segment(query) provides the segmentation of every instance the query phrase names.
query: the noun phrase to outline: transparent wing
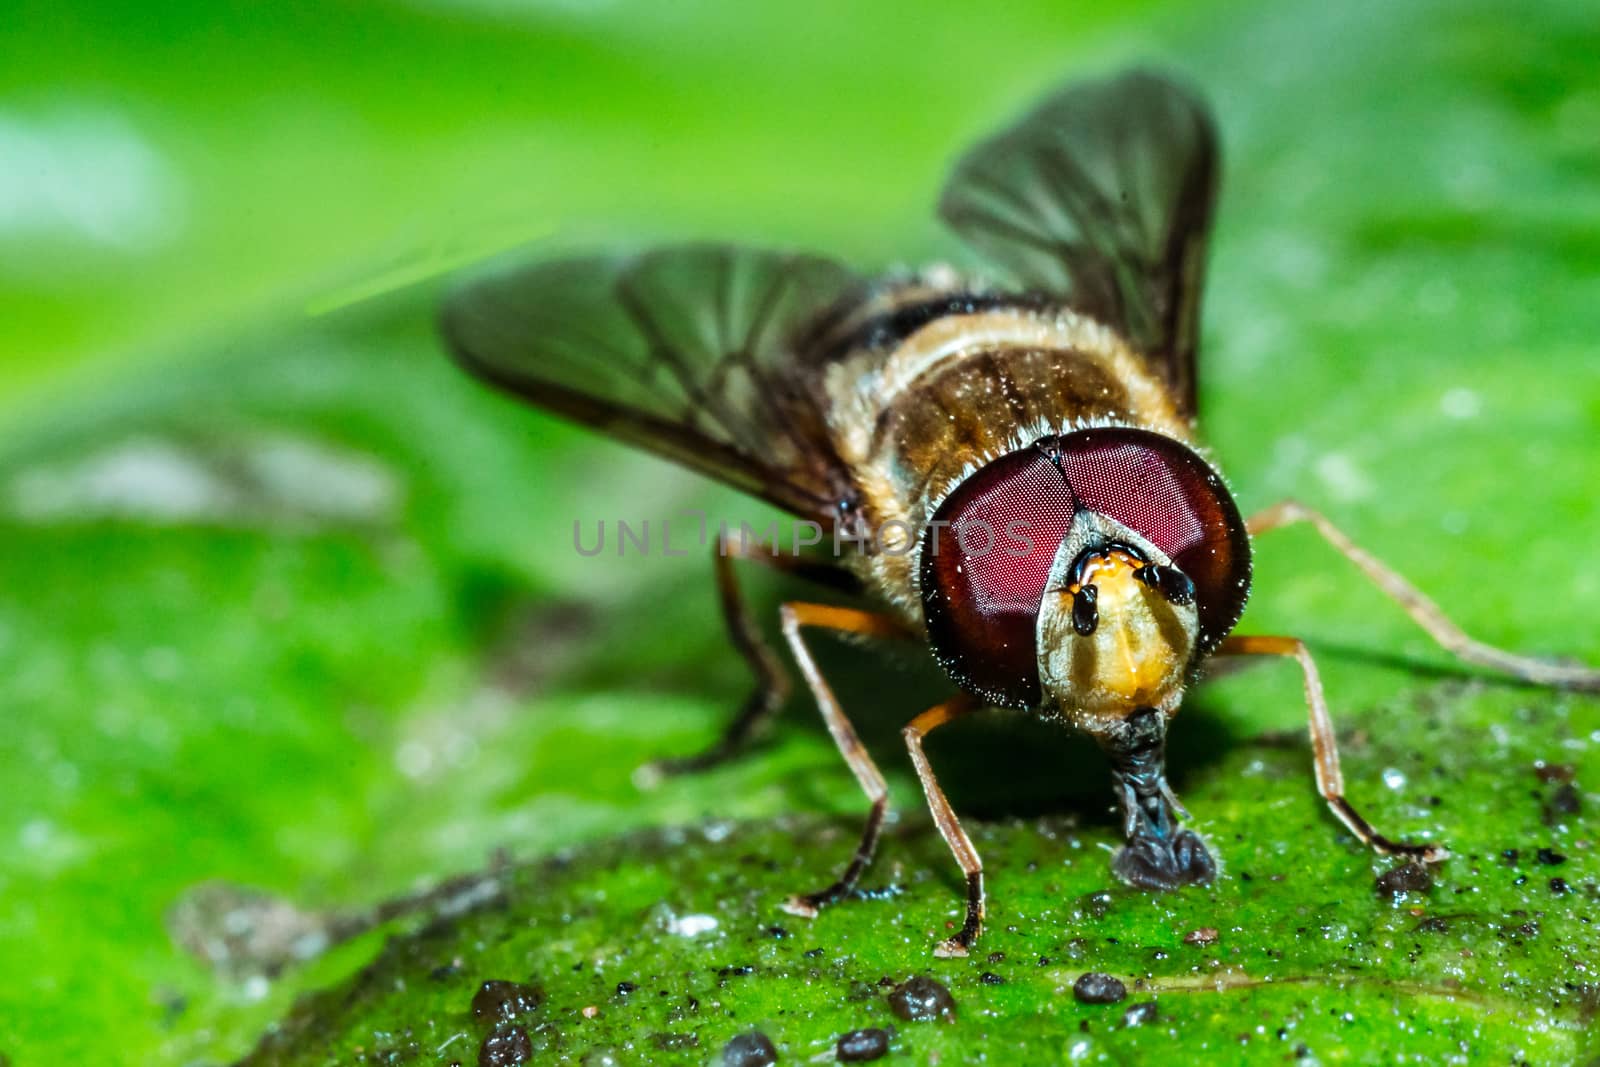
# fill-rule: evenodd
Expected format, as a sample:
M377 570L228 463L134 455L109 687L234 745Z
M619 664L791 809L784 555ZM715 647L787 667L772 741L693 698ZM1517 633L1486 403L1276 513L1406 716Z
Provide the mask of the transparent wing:
M829 441L820 395L803 369L807 355L867 289L848 269L824 258L708 244L669 246L637 254L501 264L469 278L447 297L441 316L441 329L453 354L467 369L524 400L695 469L805 517L830 525L852 488Z
M1053 295L1120 330L1158 366L1189 413L1195 410L1195 353L1205 249L1217 183L1218 155L1215 127L1204 104L1190 92L1152 73L1133 71L1110 79L1073 85L1048 98L1019 123L971 149L959 160L943 191L938 213L962 238L1027 289Z

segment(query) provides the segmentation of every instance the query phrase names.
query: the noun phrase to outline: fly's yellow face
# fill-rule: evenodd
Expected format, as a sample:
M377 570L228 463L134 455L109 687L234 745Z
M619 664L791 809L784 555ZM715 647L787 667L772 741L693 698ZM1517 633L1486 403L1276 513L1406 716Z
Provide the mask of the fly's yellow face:
M1088 732L1146 709L1157 709L1169 715L1177 711L1200 629L1191 583L1149 542L1101 514L1081 512L1058 553L1039 616L1038 643L1040 678L1047 696L1070 721Z

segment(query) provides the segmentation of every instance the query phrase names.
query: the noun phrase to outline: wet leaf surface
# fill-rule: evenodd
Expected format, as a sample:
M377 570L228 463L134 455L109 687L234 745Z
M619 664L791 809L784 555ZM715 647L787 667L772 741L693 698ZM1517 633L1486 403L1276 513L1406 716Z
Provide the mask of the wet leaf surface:
M886 840L877 873L904 890L893 898L850 901L774 937L776 902L817 878L819 858L847 854L854 836L851 823L791 818L637 833L502 872L492 902L394 941L352 983L303 1002L246 1062L253 1064L381 1063L411 1047L425 1059L484 1039L469 1007L484 976L510 974L538 984L548 996L524 1021L537 1058L576 1062L596 1047L673 1063L654 1042L661 1033L695 1036L693 1063L754 1026L770 1037L784 1062L807 1061L858 1028L897 1026L896 1051L910 1062L1051 1062L1099 1058L1137 1062L1182 1047L1192 1056L1247 1061L1369 1059L1369 1050L1423 1062L1512 1051L1531 1062L1575 1062L1587 1047L1598 1000L1590 963L1600 946L1592 922L1600 901L1592 852L1569 893L1553 893L1527 846L1549 838L1536 788L1500 812L1487 799L1503 791L1507 770L1525 786L1537 781L1526 744L1558 746L1571 729L1600 723L1591 701L1580 715L1560 704L1546 722L1517 721L1516 699L1485 692L1466 704L1486 717L1456 724L1463 729L1516 721L1521 743L1443 751L1427 705L1384 709L1393 726L1364 746L1353 764L1399 767L1411 781L1374 805L1391 824L1437 823L1457 850L1429 890L1393 896L1372 891L1374 873L1396 865L1370 856L1334 828L1307 787L1303 752L1247 742L1190 783L1189 798L1229 873L1214 887L1153 895L1115 884L1108 874L1109 829L1060 816L980 822L975 833L995 895L981 951L964 960L934 959L929 952L961 919L956 881L941 840L918 818ZM1113 1004L1126 996L1147 1004L1133 1022ZM1197 923L1211 924L1215 936L1197 941L1185 935ZM949 997L951 1010L905 1010ZM1241 785L1261 791L1257 803L1239 803ZM685 934L683 915L714 918Z

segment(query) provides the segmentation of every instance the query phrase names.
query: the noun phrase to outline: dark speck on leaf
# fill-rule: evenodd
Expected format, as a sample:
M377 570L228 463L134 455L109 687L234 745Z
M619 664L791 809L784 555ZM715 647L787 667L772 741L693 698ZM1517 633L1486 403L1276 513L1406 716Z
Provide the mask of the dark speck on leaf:
M657 1049L665 1051L682 1051L697 1048L699 1044L698 1035L691 1033L660 1032L652 1035L652 1041Z
M1579 814L1582 808L1581 795L1575 785L1569 782L1558 787L1552 794L1547 806L1548 814L1553 817Z
M838 1062L865 1062L880 1059L888 1053L892 1034L888 1031L876 1028L867 1028L848 1032L839 1038L836 1045L836 1054Z
M1122 981L1111 975L1098 972L1086 972L1078 978L1073 987L1074 996L1079 1002L1087 1004L1110 1004L1122 1001L1126 996L1126 987Z
M943 984L929 977L919 975L913 977L896 987L888 996L889 1005L896 1016L906 1021L927 1021L942 1018L953 1022L956 1014L956 1003L948 988Z
M1378 895L1391 898L1404 893L1430 891L1433 886L1433 877L1426 867L1413 862L1408 862L1382 873L1375 881L1375 889Z
M1571 782L1575 774L1575 769L1573 765L1564 763L1548 763L1542 760L1537 760L1534 765L1534 773L1544 783L1564 783Z
M777 925L772 925L766 928L767 935L776 940L788 939L791 936L789 931L784 927Z
M1554 877L1548 880L1548 886L1551 892L1557 894L1564 894L1570 891L1570 887L1564 878L1560 877Z
M532 1061L532 1047L527 1033L521 1026L502 1026L491 1032L480 1045L478 1059L479 1067L517 1067Z
M1543 865L1559 865L1565 863L1567 859L1566 855L1556 852L1552 849L1548 848L1539 848L1536 854L1537 861Z
M627 981L623 981L618 983L616 987L616 995L625 997L636 991L637 987L635 983Z
M1200 927L1185 934L1183 942L1189 945L1206 946L1216 943L1220 937L1217 929L1212 927Z
M718 972L718 976L723 978L748 976L755 973L755 967L751 965L732 965L719 968Z
M992 985L999 985L1005 983L1005 979L997 973L987 971L980 974L980 980L983 984Z
M1501 856L1508 865L1514 865L1520 860L1520 850L1515 848L1509 848L1502 851Z
M543 998L542 992L535 987L518 982L501 980L490 980L483 982L471 1001L471 1011L475 1018L496 1023L511 1021L532 1011L539 1006Z
M824 950L819 947L807 950L803 954L805 958L816 958L820 957L824 954Z
M721 1063L725 1067L767 1067L777 1062L778 1056L775 1048L770 1039L760 1031L751 1031L735 1037L723 1048Z
M1158 1009L1155 1001L1144 1001L1129 1006L1125 1011L1123 1017L1123 1026L1132 1027L1153 1023L1158 1018Z

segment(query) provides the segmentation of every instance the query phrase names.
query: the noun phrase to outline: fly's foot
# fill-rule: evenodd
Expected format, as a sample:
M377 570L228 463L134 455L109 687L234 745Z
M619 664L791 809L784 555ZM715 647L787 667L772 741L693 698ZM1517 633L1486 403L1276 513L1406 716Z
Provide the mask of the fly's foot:
M710 770L730 761L738 755L738 749L720 742L702 752L689 756L660 758L641 765L631 775L634 786L642 791L650 791L660 786L666 779L696 774Z
M985 911L982 869L969 872L967 888L967 908L964 922L959 932L936 947L933 954L938 958L965 958L981 933Z
M1171 890L1186 885L1207 885L1215 879L1216 866L1201 838L1191 830L1179 830L1169 840L1150 835L1137 835L1113 857L1113 872L1126 883L1139 888L1155 890Z
M760 687L749 699L719 738L700 751L683 756L658 758L638 767L632 775L633 784L642 791L652 790L669 778L687 776L712 770L737 759L749 752L766 722L781 705L786 688Z
M1452 857L1450 851L1443 844L1395 842L1386 840L1375 842L1375 846L1380 853L1408 858L1423 865L1435 865Z
M668 760L655 760L636 767L631 776L632 784L642 792L652 791L660 786L665 779L675 773L671 765L676 761Z
M780 905L781 910L788 914L809 919L815 919L821 907L830 902L821 898L821 894L793 895Z
M1331 811L1362 842L1380 854L1403 857L1424 865L1437 864L1451 857L1451 853L1445 846L1435 843L1415 843L1393 840L1381 834L1338 793L1324 794Z
M779 906L785 913L805 918L815 918L821 909L845 899L885 899L899 895L899 887L891 886L879 889L863 890L856 887L856 872L851 872L849 877L819 892L792 895Z

